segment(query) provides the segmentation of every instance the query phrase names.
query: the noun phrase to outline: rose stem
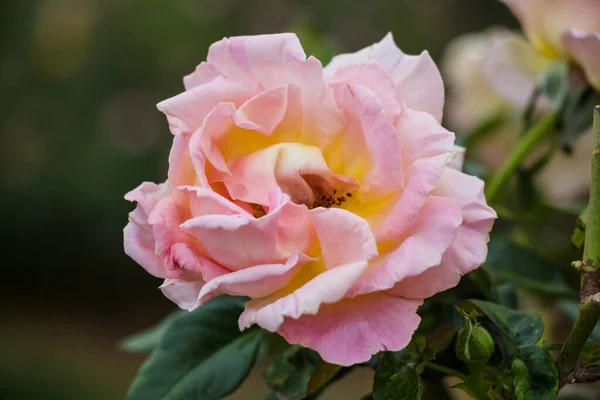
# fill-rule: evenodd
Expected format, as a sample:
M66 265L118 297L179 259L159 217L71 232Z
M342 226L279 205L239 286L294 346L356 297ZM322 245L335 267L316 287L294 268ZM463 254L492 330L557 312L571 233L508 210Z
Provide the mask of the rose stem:
M560 387L567 383L568 377L575 365L584 346L587 342L600 317L600 106L596 106L594 110L594 150L592 156L592 172L590 194L588 208L583 257L580 270L581 271L580 308L579 314L557 360L557 365L561 378Z

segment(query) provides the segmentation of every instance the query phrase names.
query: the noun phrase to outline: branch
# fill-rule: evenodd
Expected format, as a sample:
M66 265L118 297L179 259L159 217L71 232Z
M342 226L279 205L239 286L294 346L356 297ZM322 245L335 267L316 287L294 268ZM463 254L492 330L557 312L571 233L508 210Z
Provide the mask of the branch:
M600 380L600 365L586 365L588 366L577 367L568 377L568 383L592 383Z
M561 387L573 380L572 372L581 353L600 317L600 107L596 106L594 110L594 147L592 162L592 175L586 227L583 257L583 261L580 265L581 277L580 302L580 312L574 325L557 360L557 365L561 378Z

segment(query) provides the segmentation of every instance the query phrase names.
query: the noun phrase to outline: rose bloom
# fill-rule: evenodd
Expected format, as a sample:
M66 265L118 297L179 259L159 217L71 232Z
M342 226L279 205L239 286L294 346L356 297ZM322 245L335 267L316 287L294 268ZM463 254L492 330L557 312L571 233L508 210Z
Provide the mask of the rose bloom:
M596 0L502 0L518 18L526 35L539 51L551 58L568 58L580 66L584 71L591 85L600 91L600 3Z
M240 330L255 324L282 335L287 341L314 349L328 362L345 365L363 362L379 351L404 349L421 320L416 312L424 299L456 285L461 276L480 266L486 258L488 234L497 215L484 202L482 181L457 170L461 160L453 151L454 135L440 126L444 97L442 78L427 52L411 57L399 51L390 34L380 42L356 53L337 56L325 69L315 57L307 58L295 34L225 38L210 47L207 60L183 80L186 91L157 105L166 115L174 138L169 160L168 180L160 185L146 182L125 196L138 203L124 231L125 252L153 275L164 279L161 291L183 309L190 310L223 293L250 297L239 319Z
M465 133L490 120L502 115L503 120L470 148L470 156L493 172L504 163L522 134L523 113L541 76L553 61L541 53L523 36L503 28L491 28L482 32L465 34L454 39L446 48L442 63L442 71L448 87L448 100L446 106L446 117L450 128ZM549 203L561 205L572 203L586 196L591 178L591 159L588 151L593 145L593 135L591 129L581 136L574 145L570 154L556 150L542 170L535 175L535 183ZM550 147L549 139L539 145L525 161L525 165L532 164ZM538 110L543 114L550 110L549 101L542 97L538 102Z

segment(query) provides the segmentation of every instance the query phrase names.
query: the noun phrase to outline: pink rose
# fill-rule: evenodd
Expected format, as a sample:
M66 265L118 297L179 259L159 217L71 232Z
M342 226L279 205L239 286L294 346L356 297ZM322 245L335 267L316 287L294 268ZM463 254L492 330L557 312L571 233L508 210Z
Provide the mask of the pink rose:
M166 114L174 137L167 183L144 183L125 197L138 203L124 232L125 252L155 276L166 279L160 289L183 309L191 310L222 293L251 297L239 320L241 330L255 324L284 336L287 341L315 349L328 362L345 365L363 362L379 351L405 348L420 320L416 310L426 298L456 285L461 276L481 265L486 258L488 235L496 215L484 202L482 181L451 168L461 162L453 151L454 135L440 126L444 92L440 74L427 52L415 57L402 54L389 34L380 42L356 53L337 56L325 69L315 57L307 58L296 36L288 34L228 38L211 45L207 60L184 80L186 91L157 105Z
M596 0L502 0L510 8L520 21L526 35L537 48L546 55L552 58L570 58L583 69L591 85L600 91L600 3Z

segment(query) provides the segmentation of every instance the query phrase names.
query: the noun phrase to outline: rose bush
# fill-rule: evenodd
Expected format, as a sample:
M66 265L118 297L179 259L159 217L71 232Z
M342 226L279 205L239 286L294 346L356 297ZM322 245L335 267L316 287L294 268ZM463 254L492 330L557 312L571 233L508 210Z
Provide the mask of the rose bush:
M344 366L366 361L377 351L401 349L407 345L420 320L416 312L424 299L456 285L461 276L481 265L486 258L488 235L496 216L483 197L483 182L458 170L460 159L453 150L454 135L440 125L445 92L440 74L427 52L411 57L399 51L390 34L380 42L356 53L337 56L325 69L316 58L306 57L296 35L288 34L228 38L211 45L206 61L184 80L186 91L157 105L166 115L174 138L169 160L168 180L163 184L144 183L125 196L138 203L124 231L125 252L154 276L165 279L160 290L183 309L191 310L222 293L250 297L238 323L242 330L254 324L280 334L290 343L298 343L318 351L324 360Z

